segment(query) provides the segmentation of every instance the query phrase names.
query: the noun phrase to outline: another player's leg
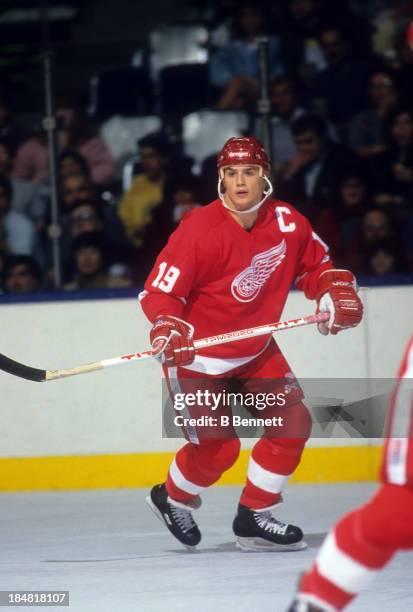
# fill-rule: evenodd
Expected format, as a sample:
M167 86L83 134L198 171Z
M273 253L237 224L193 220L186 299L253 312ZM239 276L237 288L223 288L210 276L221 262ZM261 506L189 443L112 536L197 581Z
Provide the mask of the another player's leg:
M384 484L370 502L342 518L325 540L310 571L303 576L300 582L298 595L288 612L335 612L346 607L360 591L389 561L397 550L413 549L413 522L412 518L413 498L413 489L403 486Z

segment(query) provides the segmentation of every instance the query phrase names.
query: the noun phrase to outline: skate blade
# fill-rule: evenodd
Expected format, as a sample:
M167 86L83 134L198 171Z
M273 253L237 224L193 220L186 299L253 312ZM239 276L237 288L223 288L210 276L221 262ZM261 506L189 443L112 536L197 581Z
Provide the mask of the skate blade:
M268 541L258 537L250 537L252 538L244 537L236 537L236 546L246 552L284 552L302 550L307 549L307 544L303 540L293 544L287 544L283 545Z
M166 526L166 524L164 518L162 514L152 501L151 497L147 495L146 499L146 502L151 509L155 515L162 523L162 524ZM191 546L183 543L179 540L173 536L177 542L179 542L184 548L190 552L199 552L196 546Z

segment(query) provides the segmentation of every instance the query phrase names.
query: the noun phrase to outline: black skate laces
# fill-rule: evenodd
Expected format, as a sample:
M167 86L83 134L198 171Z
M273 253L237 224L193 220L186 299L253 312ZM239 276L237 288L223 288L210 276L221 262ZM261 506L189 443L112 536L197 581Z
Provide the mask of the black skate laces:
M271 533L276 534L285 535L288 527L288 524L277 520L271 513L268 509L267 511L263 512L254 512L254 519L257 525L262 529Z
M195 522L190 511L181 507L176 506L172 504L169 504L171 514L173 519L177 524L181 530L185 533L189 531L196 526Z

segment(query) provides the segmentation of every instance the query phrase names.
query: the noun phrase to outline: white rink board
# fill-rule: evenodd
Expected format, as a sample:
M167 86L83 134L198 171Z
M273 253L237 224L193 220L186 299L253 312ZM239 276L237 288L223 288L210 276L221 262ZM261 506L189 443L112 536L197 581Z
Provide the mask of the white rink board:
M41 384L25 381L0 372L0 457L9 457L126 453L174 450L182 444L180 440L161 439L161 368L156 362L146 361L69 379ZM0 352L32 366L50 369L58 369L147 349L149 326L135 299L102 300L0 305ZM413 287L362 289L366 310L365 322L356 329L331 337L322 337L313 326L277 333L277 340L298 377L394 377L404 345L413 329ZM282 318L286 319L312 313L315 305L298 292L293 292L290 297ZM365 440L329 440L311 441L312 446L360 444Z

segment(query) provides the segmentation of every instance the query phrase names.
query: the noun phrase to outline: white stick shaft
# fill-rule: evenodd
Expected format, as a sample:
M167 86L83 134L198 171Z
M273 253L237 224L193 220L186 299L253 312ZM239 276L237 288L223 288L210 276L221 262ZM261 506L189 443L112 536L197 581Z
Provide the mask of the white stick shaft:
M277 322L255 327L243 329L197 340L193 343L196 350L227 343L269 334L286 329L327 321L329 318L329 313L319 313L316 315L311 315L281 322ZM150 350L139 353L131 354L108 359L98 362L102 368L106 368L124 364L133 361L138 361L152 358L157 354L153 351ZM89 364L92 366L96 364Z
M96 371L134 361L139 361L155 357L160 353L150 350L112 358L93 363L85 364L68 369L56 370L43 370L25 365L0 354L0 369L18 377L37 382L41 382L69 377ZM280 330L328 321L330 314L325 312L294 319L225 333L197 340L194 343L195 349L199 350L204 348L264 335L268 335Z

